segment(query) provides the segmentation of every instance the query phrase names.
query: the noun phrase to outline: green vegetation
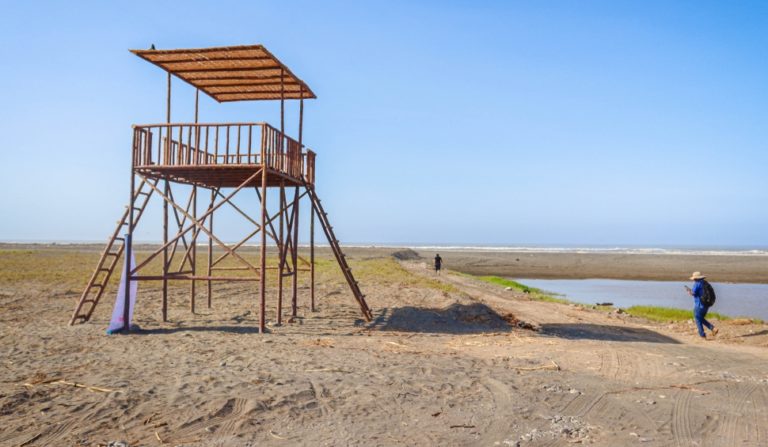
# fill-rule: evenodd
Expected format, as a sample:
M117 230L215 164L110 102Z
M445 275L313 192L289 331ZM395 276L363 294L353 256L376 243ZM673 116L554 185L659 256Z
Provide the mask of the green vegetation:
M594 310L596 310L604 312L611 312L615 310L616 309L614 306L610 305L592 305L588 307Z
M633 306L623 310L630 315L658 322L683 321L693 319L692 310L652 306ZM527 286L519 282L496 276L481 276L465 275L493 284L504 287L508 287L529 294L530 298L535 300L565 304L575 304L567 299L557 297L539 289ZM582 305L587 308L604 312L611 312L617 309L613 306L591 305ZM706 317L722 321L731 320L733 318L714 312L709 312ZM746 317L741 319L748 320L755 324L764 324L763 320Z
M529 287L525 285L515 281L496 276L481 276L477 278L487 282L505 287L510 287L516 289L525 293L541 293L542 291L538 289Z
M496 276L480 276L476 278L486 282L504 287L509 287L527 294L529 294L530 298L539 301L552 302L564 304L570 304L570 301L563 298L556 297L539 289L530 287L515 281Z
M693 315L691 310L652 306L632 306L625 310L630 315L645 318L654 321L662 322L677 321L683 321L692 319ZM721 320L728 320L731 318L715 312L709 312L706 317Z
M393 258L388 257L386 258L372 258L350 261L350 265L357 279L362 283L366 281L376 282L386 284L397 284L416 287L424 287L439 290L445 292L460 292L454 286L434 279L413 274L407 270ZM329 262L330 269L336 272L341 276L338 266L334 263Z

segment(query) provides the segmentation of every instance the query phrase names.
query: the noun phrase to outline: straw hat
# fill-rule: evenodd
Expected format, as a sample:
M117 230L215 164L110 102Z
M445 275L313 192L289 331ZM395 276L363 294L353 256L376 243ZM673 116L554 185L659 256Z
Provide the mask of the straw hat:
M702 275L700 272L696 271L697 272L694 272L690 278L690 280L694 280L707 278L706 277L706 275Z

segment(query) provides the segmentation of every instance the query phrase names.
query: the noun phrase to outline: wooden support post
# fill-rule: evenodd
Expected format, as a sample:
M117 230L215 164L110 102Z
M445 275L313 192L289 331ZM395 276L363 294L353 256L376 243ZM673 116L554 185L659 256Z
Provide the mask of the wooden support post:
M311 312L315 312L315 258L314 235L314 230L315 212L314 207L310 205L310 272L310 308Z
M192 236L190 251L191 258L190 259L190 265L192 273L192 277L196 275L196 254L197 238L200 233L199 229L195 229ZM193 186L191 194L192 196L192 208L191 212L193 219L197 219L197 186ZM196 292L195 288L196 284L194 279L192 279L190 285L190 302L191 312L195 314L195 292ZM179 231L181 231L180 227Z
M196 274L196 267L197 255L196 257L197 240L200 233L199 229L195 229L192 236L190 255L190 265L193 278ZM190 302L191 312L195 314L196 294L196 281L192 278L190 285ZM197 220L197 186L193 185L191 194L192 198L192 208L191 213L193 218ZM192 159L197 159L196 151L200 149L197 144L193 144L190 137L188 143L190 150L190 158L189 162L193 164ZM199 89L195 89L195 100L194 123L198 124L199 106ZM199 127L195 126L195 142L197 143L199 131Z
M168 203L164 200L163 207L163 242L165 247L163 251L163 264L162 268L163 276L165 278L167 277L169 261L169 248L166 244L168 243ZM163 321L168 322L168 280L163 278L162 285L162 305ZM167 196L169 193L169 183L166 178L164 181L164 192Z
M131 166L130 191L130 195L127 228L127 234L125 235L124 246L125 257L124 274L125 282L123 319L124 325L122 329L125 333L130 330L130 309L131 273L132 243L132 238L134 223L135 189L134 162L135 164L135 151L133 151Z
M286 153L285 143L284 112L285 107L284 74L284 70L281 69L280 94L281 92L280 103L280 141L279 145L280 151L280 170L284 172L287 170L290 172L288 167L290 162Z
M284 94L285 96L284 83L284 70L281 69L281 82L280 86L281 90L280 107L280 134L281 132L280 149L281 153L284 154L284 141L285 137L284 120L284 107L285 101Z
M279 264L278 269L278 290L277 313L277 324L282 325L282 309L283 287L283 279L285 263L285 254L284 250L285 244L285 239L284 222L286 202L284 180L281 180L280 185L280 192L279 205L280 209L279 214L279 235L277 244L278 250L278 260Z
M213 245L213 241L211 237L208 237L208 251L207 276L211 278L212 270L212 261L213 257L212 253ZM210 279L207 282L207 303L209 310L212 305L212 283ZM209 207L209 211L213 207L215 200L217 191L211 188L211 199ZM209 232L213 234L213 221L214 213L210 213L209 218Z
M293 223L292 262L293 266L292 287L292 317L297 317L297 301L298 279L298 267L297 263L298 249L298 238L299 216L299 188L297 185L295 189L293 209L294 214Z
M168 201L163 201L163 241L165 248L163 251L163 263L162 270L163 274L162 289L162 307L163 321L168 322L168 279L167 281L169 263L168 254ZM171 119L171 73L167 72L167 89L166 112L166 123L170 125ZM167 197L169 193L169 183L166 177L164 181L164 191ZM169 125L167 132L166 138L169 145L171 137L171 129ZM164 162L169 163L170 154L167 154Z
M171 74L169 71L167 74L167 89L166 112L166 123L170 125L171 115ZM170 138L170 131L166 137Z
M303 143L302 145L303 137L303 110L304 112L303 85L300 91L300 97L299 120L299 124L298 139L300 154L303 150Z
M293 316L296 317L298 276L298 267L297 263L298 249L299 206L299 189L297 185L295 190L294 205L295 209L294 228L294 255L293 259L294 269L294 273L292 285L293 287ZM301 86L300 93L299 125L298 140L299 145L298 152L298 175L303 176L302 162L303 142L303 86ZM310 227L311 237L310 250L311 264L310 268L311 274L311 289L310 293L311 297L310 310L314 312L314 253L313 238L314 212L312 210Z
M195 94L195 106L194 123L198 124L199 110L199 89L196 89ZM200 149L196 147L195 149Z
M260 261L260 296L259 319L259 329L260 333L264 333L266 329L265 311L266 293L266 231L264 231L267 212L266 208L267 192L267 180L268 176L266 163L262 166L261 201L261 238ZM265 148L262 146L262 160L265 160Z

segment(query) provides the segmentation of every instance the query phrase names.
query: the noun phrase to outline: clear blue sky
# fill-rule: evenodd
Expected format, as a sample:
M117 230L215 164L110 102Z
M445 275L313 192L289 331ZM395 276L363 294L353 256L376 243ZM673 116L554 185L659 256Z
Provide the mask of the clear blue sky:
M174 48L263 43L312 87L319 99L307 102L305 141L318 152L318 190L342 241L375 243L687 245L768 246L768 2L615 2L300 2L27 2L4 2L0 18L1 56L0 240L105 240L127 199L131 124L164 120L164 73L127 52L128 48ZM251 120L278 123L278 102L219 105L207 97L201 104L201 121ZM191 120L193 89L175 82L174 120ZM138 231L138 239L159 240L160 221L151 211ZM242 228L234 220L221 223L227 239L237 239ZM298 115L293 104L287 110L292 121Z

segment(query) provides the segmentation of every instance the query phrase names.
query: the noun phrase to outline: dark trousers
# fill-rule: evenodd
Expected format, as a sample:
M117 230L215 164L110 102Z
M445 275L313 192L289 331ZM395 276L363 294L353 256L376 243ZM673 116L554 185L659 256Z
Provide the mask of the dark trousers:
M694 317L700 337L705 337L704 326L711 330L715 327L709 322L705 318L709 308L703 305L699 306L698 305L694 307Z

